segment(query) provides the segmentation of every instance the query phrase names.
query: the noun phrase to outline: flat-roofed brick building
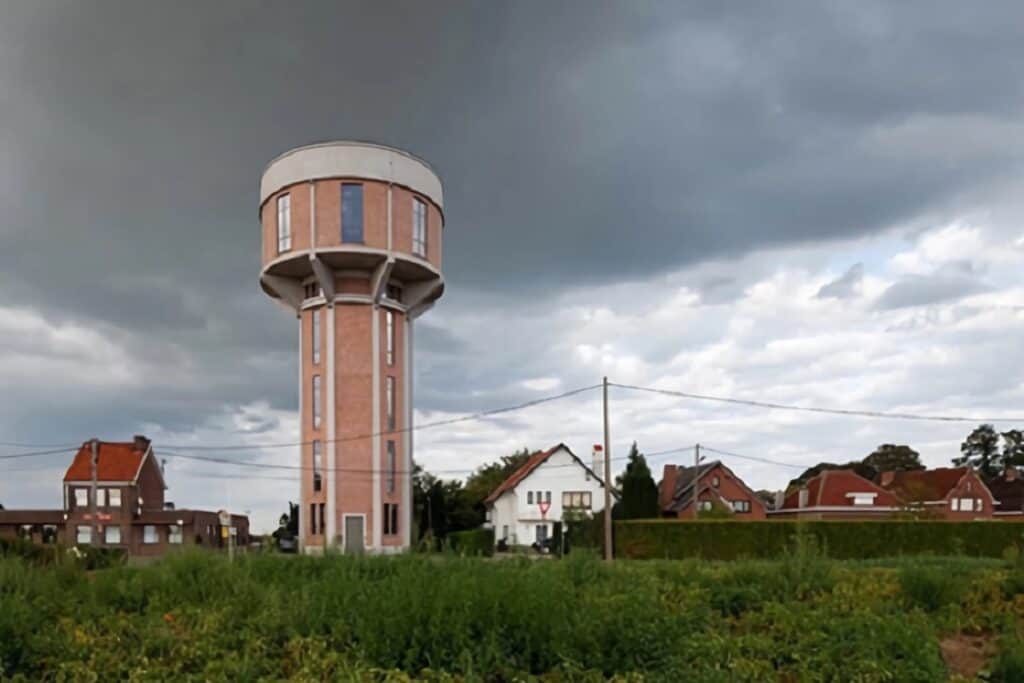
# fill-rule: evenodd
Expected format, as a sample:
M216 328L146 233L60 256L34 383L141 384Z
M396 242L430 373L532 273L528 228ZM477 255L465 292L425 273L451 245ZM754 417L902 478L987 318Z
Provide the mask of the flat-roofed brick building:
M86 441L77 452L63 478L63 507L59 510L0 510L0 536L20 537L37 542L67 545L89 545L121 549L133 556L153 556L163 554L168 548L187 545L222 547L226 544L218 513L204 510L175 510L165 500L166 485L161 467L154 455L150 441L141 435L128 442ZM241 515L231 515L231 526L240 547L249 543L248 518Z

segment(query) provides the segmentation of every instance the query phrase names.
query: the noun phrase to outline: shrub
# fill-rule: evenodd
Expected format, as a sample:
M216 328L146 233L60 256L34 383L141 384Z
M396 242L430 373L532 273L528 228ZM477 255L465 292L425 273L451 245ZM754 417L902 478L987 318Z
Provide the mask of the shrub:
M963 576L944 567L938 567L919 564L914 564L902 567L898 575L902 593L908 607L917 607L933 613L943 607L958 603L967 586Z
M728 560L747 558L777 558L783 556L800 529L809 536L834 559L860 559L912 555L946 555L962 553L969 556L1001 558L1012 547L1020 547L1021 535L1017 525L997 522L889 521L766 521L759 522L726 521L638 520L616 522L615 545L617 557L641 559L680 559L688 557Z
M493 529L480 528L466 531L450 532L447 537L452 549L460 554L470 556L490 556L494 554L495 540Z
M1007 639L1002 645L1000 653L993 662L988 680L992 683L1019 683L1024 680L1024 641L1015 639Z

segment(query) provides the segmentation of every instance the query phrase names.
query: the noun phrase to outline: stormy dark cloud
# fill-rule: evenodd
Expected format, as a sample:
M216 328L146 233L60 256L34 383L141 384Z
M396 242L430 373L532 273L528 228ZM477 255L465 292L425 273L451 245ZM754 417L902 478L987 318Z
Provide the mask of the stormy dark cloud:
M1013 2L799 3L479 3L305 2L34 2L6 3L0 34L0 377L9 390L0 402L0 428L9 441L64 442L147 429L183 439L231 440L246 430L288 442L296 400L293 320L258 290L257 182L266 160L293 146L334 138L368 139L403 147L428 159L443 177L446 192L445 297L424 320L417 339L417 407L425 413L470 411L534 397L540 387L571 387L610 372L651 381L667 377L728 391L782 377L798 362L802 392L835 398L888 357L880 341L894 334L936 349L934 358L906 360L909 368L948 363L964 374L982 358L967 346L1017 325L1016 313L986 314L1015 300L1023 210L1020 201L1024 53L1019 36L1024 10ZM450 434L453 443L522 444L524 438L493 425L480 432ZM462 461L480 454L441 441L423 456ZM818 324L824 321L860 341L859 356ZM973 314L959 318L940 308L970 296ZM957 273L954 260L988 262L985 270ZM978 221L977 233L944 227L968 218ZM575 421L560 418L549 431L576 429ZM960 351L940 351L942 334Z

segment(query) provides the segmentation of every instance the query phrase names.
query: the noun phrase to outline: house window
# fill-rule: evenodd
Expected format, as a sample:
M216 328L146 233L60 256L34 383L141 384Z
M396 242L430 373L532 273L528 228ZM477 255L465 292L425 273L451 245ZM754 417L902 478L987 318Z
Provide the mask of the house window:
M312 299L322 295L323 293L317 282L313 281L304 285L304 295L306 299Z
M426 257L427 234L427 208L425 202L415 198L413 200L413 240L412 249L414 254L422 257Z
M386 398L387 430L394 430L396 426L395 379L392 375L386 378Z
M318 534L317 515L317 505L314 503L310 503L310 533L314 536Z
M314 440L313 443L312 455L313 463L313 489L316 493L322 489L322 482L321 465L322 451L321 442L318 440Z
M388 366L394 366L395 331L394 320L394 313L389 310L385 312L386 330L386 361Z
M155 525L144 525L143 542L145 544L156 544L158 541L157 529Z
M92 527L87 525L78 525L76 528L76 543L81 545L90 544L92 543Z
M182 544L182 526L175 524L173 525L169 525L168 530L168 542L171 544Z
M532 491L528 491L527 496L527 503L532 505L534 501L534 492Z
M383 507L383 533L386 535L396 535L398 532L398 505L391 503L385 503Z
M732 501L733 511L740 513L749 513L751 509L751 504L749 500L736 500Z
M341 225L342 231L342 242L349 243L360 243L364 242L363 233L363 186L359 184L343 183L342 189Z
M312 425L313 429L319 429L321 426L321 379L319 375L313 376L312 398L313 404Z
M712 487L718 488L720 485L720 480L718 476L713 476L711 480Z
M852 494L853 502L852 500L854 506L870 506L874 504L875 494L861 494L855 493Z
M106 544L121 544L121 530L119 526L107 526L105 529L105 533L104 540Z
M318 365L321 361L321 314L319 310L312 311L312 331L311 335L312 353L312 362Z
M972 498L962 498L956 499L955 497L952 501L952 509L955 511L962 511L969 512L975 510L975 504L976 500ZM979 504L978 510L979 512L982 508ZM979 503L982 501L978 500L977 502Z
M712 502L709 500L702 500L698 502L698 509L701 511L712 511Z
M83 488L74 488L75 506L77 508L84 508L89 506L89 489Z
M389 493L394 493L396 486L396 465L397 461L396 452L396 445L394 440L387 440L387 459L388 465L387 488Z
M552 492L550 491L546 491L545 494L545 502L549 504L551 503L552 497Z
M583 491L571 492L563 492L562 499L562 506L566 509L574 509L589 510L592 504L591 497L591 492Z
M284 194L277 198L277 221L278 247L279 253L285 252L291 249L290 207L290 194Z
M121 489L106 489L107 499L107 507L112 508L121 508Z
M43 544L55 544L57 541L58 533L58 529L56 525L46 524L48 525L43 525L41 539Z
M30 540L32 536L32 525L19 525L17 533L18 537L22 539Z
M386 297L397 302L401 302L402 298L402 287L395 285L386 285Z
M319 522L321 533L326 533L325 518L325 504L320 502L319 506Z

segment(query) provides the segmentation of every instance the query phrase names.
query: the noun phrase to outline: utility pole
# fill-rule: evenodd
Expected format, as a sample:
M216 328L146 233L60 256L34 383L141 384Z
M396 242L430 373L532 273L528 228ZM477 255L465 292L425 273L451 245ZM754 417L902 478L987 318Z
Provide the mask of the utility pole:
M700 452L701 447L699 443L696 443L694 451L694 467L693 482L692 486L693 490L692 499L693 511L694 519L696 520L698 516L698 507L699 503L698 492L698 485L701 459Z
M605 561L613 560L612 533L612 497L610 492L611 482L611 455L609 429L608 384L608 377L603 377L603 413L604 435L604 523Z
M92 438L91 443L91 480L90 503L90 516L92 524L92 535L91 544L95 545L99 543L99 526L97 517L98 473L98 457L99 443L97 438Z

